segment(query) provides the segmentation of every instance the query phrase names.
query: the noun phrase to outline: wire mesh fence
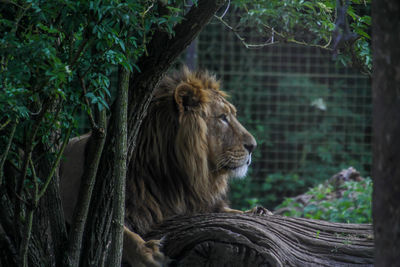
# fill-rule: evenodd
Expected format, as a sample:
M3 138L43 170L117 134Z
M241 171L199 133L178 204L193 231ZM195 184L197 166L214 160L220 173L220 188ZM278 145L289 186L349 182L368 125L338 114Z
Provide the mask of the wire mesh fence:
M233 184L234 204L241 206L245 200L249 205L259 203L268 206L272 206L278 203L282 197L293 194L315 183L326 179L343 168L353 166L365 176L370 175L371 157L371 92L369 78L352 69L341 66L333 61L331 54L318 48L287 44L268 46L261 49L246 49L237 38L217 21L210 23L197 40L197 60L200 67L214 71L223 82L223 89L231 95L231 101L238 107L238 115L242 122L255 136L259 147L255 150L250 182L236 182L238 191ZM264 197L271 191L273 186L282 192L275 192L269 197ZM290 182L294 186L284 186ZM234 199L241 199L237 204ZM248 31L250 38L253 33Z

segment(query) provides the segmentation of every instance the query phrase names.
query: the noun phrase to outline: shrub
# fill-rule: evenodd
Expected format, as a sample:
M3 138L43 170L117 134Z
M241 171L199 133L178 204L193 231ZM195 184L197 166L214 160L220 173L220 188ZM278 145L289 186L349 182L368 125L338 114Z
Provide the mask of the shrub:
M372 223L371 207L372 189L372 180L369 178L359 181L347 181L338 187L328 183L321 184L311 189L302 196L307 201L298 201L299 197L293 198L287 198L282 204L277 207L277 211L281 210L283 215L287 216L300 217L323 220L334 222L357 223Z

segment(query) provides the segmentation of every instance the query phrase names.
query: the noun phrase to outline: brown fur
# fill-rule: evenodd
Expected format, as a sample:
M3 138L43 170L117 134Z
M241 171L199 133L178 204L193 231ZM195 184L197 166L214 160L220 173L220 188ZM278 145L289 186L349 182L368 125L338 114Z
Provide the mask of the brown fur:
M251 159L251 153L256 145L255 140L236 119L236 108L226 100L226 94L219 89L220 83L207 72L190 72L186 67L182 70L164 78L156 90L138 136L136 150L130 162L128 173L126 199L126 227L124 233L124 257L133 266L158 266L165 260L156 245L160 242L152 240L146 242L139 236L150 230L152 226L172 216L211 212L239 212L228 208L225 201L227 190L227 181L229 177L244 176ZM78 146L85 146L88 136L73 139L68 146L65 156L67 160L61 166L62 179L61 186L66 217L69 221L72 214L71 208L76 201L78 190L74 190L70 187L79 186L83 168L84 149Z

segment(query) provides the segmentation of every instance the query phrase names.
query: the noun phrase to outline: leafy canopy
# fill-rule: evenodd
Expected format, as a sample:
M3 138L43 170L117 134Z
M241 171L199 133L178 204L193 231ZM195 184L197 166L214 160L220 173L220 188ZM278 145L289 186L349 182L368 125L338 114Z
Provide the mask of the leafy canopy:
M156 30L173 35L172 27L181 21L186 9L185 1L160 2L143 0L136 1L75 1L63 0L51 1L29 0L16 1L12 0L0 2L0 129L1 133L0 144L0 186L2 182L4 164L6 159L21 173L21 188L18 193L22 199L37 199L29 194L25 197L22 188L28 185L47 184L53 173L45 174L39 172L41 160L47 159L53 170L58 163L62 153L60 145L68 141L72 130L77 128L76 114L83 112L88 115L93 127L97 127L94 117L94 110L110 109L112 97L113 76L119 66L131 71L136 68L138 58L147 53L146 47ZM25 154L17 153L24 150Z

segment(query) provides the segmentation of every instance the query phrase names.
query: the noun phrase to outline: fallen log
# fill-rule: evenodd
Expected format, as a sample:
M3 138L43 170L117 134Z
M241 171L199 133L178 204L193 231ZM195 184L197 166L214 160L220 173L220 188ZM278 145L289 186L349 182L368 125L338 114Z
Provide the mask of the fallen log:
M263 216L247 214L238 214L214 213L212 214L203 214L190 217L177 217L166 221L155 230L146 235L146 239L163 239L162 251L171 258L171 266L286 266L373 266L373 235L372 224L351 224L337 223L299 218L293 218L276 215Z

